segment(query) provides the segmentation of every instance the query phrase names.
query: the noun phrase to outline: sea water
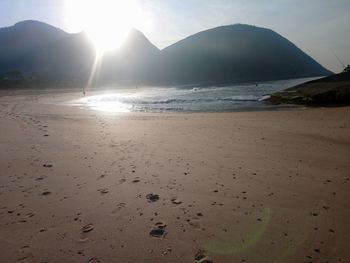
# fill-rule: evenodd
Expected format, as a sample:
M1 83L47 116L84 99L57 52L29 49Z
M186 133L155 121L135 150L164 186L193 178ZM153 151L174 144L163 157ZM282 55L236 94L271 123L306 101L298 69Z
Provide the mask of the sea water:
M266 95L297 85L316 78L305 78L301 79L284 80L258 83L212 87L155 87L112 89L102 94L94 95L90 96L87 90L87 96L70 103L71 105L89 108L100 111L113 112L167 112L171 111L182 112L209 112L232 111L257 110L269 109L277 107L260 100Z

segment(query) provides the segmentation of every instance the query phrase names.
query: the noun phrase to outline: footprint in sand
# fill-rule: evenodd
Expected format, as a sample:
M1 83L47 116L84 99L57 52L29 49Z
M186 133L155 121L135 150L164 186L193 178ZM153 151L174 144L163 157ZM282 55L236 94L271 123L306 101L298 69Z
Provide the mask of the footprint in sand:
M17 222L22 223L26 223L28 219L32 217L33 216L35 215L33 214L28 214L24 216Z
M167 225L163 222L157 222L152 229L149 234L154 237L160 238L165 236L166 232L165 230L166 226Z
M19 249L19 254L20 254L16 261L17 262L22 262L29 261L34 258L34 256L30 250L29 246L24 246Z
M106 188L103 188L98 190L101 194L106 194L110 191Z
M106 176L107 175L103 174L99 176L97 180L99 180L105 178Z
M119 203L118 205L117 203L117 208L115 209L110 213L115 214L120 210L126 207L126 204L124 203Z
M119 182L118 185L121 184L125 183L126 181L127 180L123 178L118 181Z
M159 200L159 195L157 194L149 193L151 194L147 194L146 197L146 198L149 203L155 202Z
M48 168L52 168L54 166L51 164L43 164L43 167Z
M40 176L34 180L38 181L43 180L48 176L43 175L41 176Z
M175 197L171 199L171 202L174 204L178 205L182 203L182 201L177 198L175 198Z
M191 219L186 219L186 221L187 221L189 225L198 230L202 229L201 228L201 226L200 219L196 217L195 217Z
M81 228L81 232L86 233L90 232L94 229L94 225L90 223L91 224L88 224L86 225Z
M89 263L100 263L101 262L98 258L94 257L95 258L91 258L86 262Z
M213 260L209 257L207 256L205 251L201 249L196 253L195 257L195 261L199 263L213 263Z
M126 203L120 202L122 203L117 204L117 208L120 209L125 208L126 207Z
M46 196L51 194L51 192L49 191L45 191L41 193L41 195Z
M78 241L86 241L88 240L88 236L89 232L92 232L90 231L94 230L94 225L90 223L91 224L88 224L84 226L80 229L80 240Z

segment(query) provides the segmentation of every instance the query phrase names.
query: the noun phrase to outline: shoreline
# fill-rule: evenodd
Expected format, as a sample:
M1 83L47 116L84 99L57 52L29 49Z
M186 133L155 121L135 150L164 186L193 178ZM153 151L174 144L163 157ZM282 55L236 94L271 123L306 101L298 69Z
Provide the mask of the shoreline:
M107 113L47 103L54 101L66 101L72 94L59 94L0 96L0 123L1 127L0 174L0 242L3 262L131 262L195 262L195 256L200 249L215 262L261 262L261 257L268 262L349 261L350 228L347 220L350 215L349 203L350 107L214 113ZM166 231L158 237L149 235L159 221Z
M82 93L75 90L66 89L62 92L59 90L55 91L47 90L14 90L13 92L9 93L5 91L0 91L0 97L23 96L35 96L44 97L46 101L45 104L50 104L59 106L70 107L78 108L86 110L91 110L90 106L82 105L77 105L77 103L72 103L84 98L92 97L98 95L108 94L112 94L119 90L102 90L91 91L89 95L85 97L80 94ZM139 110L131 110L127 112L93 110L102 114L122 114L126 113L133 114L202 114L243 112L275 111L286 110L303 109L307 109L308 107L304 105L290 104L284 104L278 105L266 103L266 105L256 106L246 106L235 109L225 110L157 110L155 109L147 111ZM52 96L52 98L48 100L47 96ZM318 107L323 107L323 104ZM55 98L59 96L59 99ZM313 108L312 106L309 108Z

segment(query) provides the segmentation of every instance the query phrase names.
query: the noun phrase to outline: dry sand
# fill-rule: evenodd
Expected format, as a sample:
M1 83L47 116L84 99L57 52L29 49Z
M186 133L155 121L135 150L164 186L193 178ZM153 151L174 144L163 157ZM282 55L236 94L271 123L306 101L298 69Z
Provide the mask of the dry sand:
M324 108L261 112L190 114L109 114L65 106L51 105L46 102L71 98L78 94L55 95L54 94L5 96L0 98L1 149L0 154L0 262L205 262L248 262L350 262L350 108ZM198 256L196 261L194 256L201 248L208 257Z

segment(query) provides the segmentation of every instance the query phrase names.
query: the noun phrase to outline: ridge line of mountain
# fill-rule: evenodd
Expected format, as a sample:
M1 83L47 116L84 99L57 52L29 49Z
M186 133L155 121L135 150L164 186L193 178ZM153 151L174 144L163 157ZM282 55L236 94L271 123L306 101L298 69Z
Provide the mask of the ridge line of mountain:
M242 24L234 24L205 30L187 37L161 50L154 45L142 32L136 29L131 30L123 47L105 54L99 65L99 74L93 79L92 84L97 86L116 85L215 85L233 83L251 82L313 76L328 75L332 73L325 68L287 39L270 29ZM72 83L84 85L91 74L96 55L92 44L85 32L69 33L43 22L30 20L17 23L13 26L0 29L0 76L7 72L16 71L26 78L45 80L53 85Z

